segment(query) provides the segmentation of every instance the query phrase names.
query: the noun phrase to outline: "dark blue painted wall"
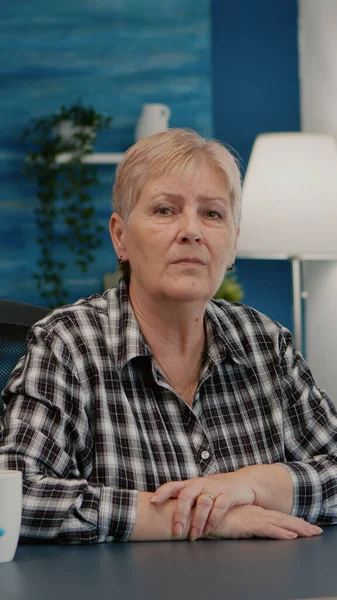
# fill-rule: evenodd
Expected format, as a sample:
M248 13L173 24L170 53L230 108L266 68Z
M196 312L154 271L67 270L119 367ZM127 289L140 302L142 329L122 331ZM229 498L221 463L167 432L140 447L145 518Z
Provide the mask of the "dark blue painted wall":
M293 130L299 129L299 111L297 63L297 6L295 0L172 0L120 0L116 3L109 0L30 0L16 0L15 5L3 2L0 8L2 107L0 115L0 296L35 302L40 301L32 279L38 254L34 216L35 192L21 174L23 159L19 138L29 119L53 112L63 103L68 104L81 99L114 119L111 132L98 137L96 151L124 151L133 141L134 128L143 102L164 102L172 108L171 125L193 127L202 134L212 133L232 145L239 153L246 165L254 138L262 131ZM244 286L245 301L291 327L290 267L287 262L238 260L237 273ZM67 273L67 286L72 300L102 289L104 273L115 269L116 259L107 233L102 247L97 253L97 260L86 277L70 267ZM110 211L110 194L114 171L112 167L100 167L99 173L103 184L94 196L99 222L106 227ZM212 125L210 55L210 20L212 24L212 75L214 131Z
M259 133L277 131L295 131L300 129L299 108L299 92L297 38L297 0L212 0L212 71L214 131L216 137L229 143L239 153L245 170L254 140ZM242 260L237 260L237 274L244 287L245 293L244 301L262 311L291 328L292 319L291 270L289 263L284 261Z
M17 0L0 3L0 36L1 40L0 71L2 102L0 116L0 296L37 303L41 302L32 277L39 254L34 213L36 204L35 189L22 175L23 159L22 147L18 141L30 118L36 118L56 112L62 104L70 105L78 100L113 118L111 132L98 136L96 151L121 152L134 142L134 131L143 103L161 102L170 106L172 113L170 125L191 127L203 134L212 132L210 69L210 25L209 0L83 0ZM103 274L115 270L116 258L107 232L102 247L97 251L95 264L85 276L74 267L68 267L66 281L70 301L103 289ZM99 222L108 230L111 191L115 167L105 166L98 169L103 185L94 195ZM69 262L69 257L58 248L59 259Z

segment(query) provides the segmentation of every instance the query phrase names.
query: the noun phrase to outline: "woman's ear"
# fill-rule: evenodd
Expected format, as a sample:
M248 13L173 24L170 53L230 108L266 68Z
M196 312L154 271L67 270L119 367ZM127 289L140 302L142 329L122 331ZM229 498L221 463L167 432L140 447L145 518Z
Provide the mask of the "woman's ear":
M235 238L234 242L232 258L232 263L234 264L236 257L237 246L238 240L240 233L240 228L238 228L235 234Z
M127 256L126 249L124 245L125 229L125 224L122 218L115 211L111 216L109 226L109 230L111 238L117 257L123 261L127 261Z

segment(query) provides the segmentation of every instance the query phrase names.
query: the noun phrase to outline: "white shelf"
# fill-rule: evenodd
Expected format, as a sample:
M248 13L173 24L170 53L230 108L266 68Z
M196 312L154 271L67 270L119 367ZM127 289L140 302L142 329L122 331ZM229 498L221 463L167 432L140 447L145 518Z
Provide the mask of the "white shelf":
M84 163L93 164L119 164L122 160L124 156L124 153L93 153L84 156L82 160ZM62 164L70 161L72 155L69 153L58 154L56 161L57 163Z

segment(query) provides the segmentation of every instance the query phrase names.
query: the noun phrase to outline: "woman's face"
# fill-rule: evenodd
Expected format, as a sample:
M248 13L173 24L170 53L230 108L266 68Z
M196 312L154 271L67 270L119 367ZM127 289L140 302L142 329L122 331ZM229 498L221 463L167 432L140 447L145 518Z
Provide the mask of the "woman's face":
M205 163L194 175L187 177L177 177L169 175L149 180L144 187L127 223L116 214L112 216L110 228L116 252L122 259L130 262L131 270L130 293L150 296L153 300L192 301L208 302L220 285L227 267L234 262L237 239L232 207L224 176L221 171Z

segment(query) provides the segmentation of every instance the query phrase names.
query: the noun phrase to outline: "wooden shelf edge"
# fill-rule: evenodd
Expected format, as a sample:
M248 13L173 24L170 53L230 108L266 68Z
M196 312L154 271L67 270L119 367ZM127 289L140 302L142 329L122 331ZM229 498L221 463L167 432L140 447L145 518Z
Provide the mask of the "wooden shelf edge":
M119 164L122 160L124 156L124 153L93 153L84 156L82 160L84 163L91 164ZM56 161L59 165L70 161L72 155L69 153L58 154Z

